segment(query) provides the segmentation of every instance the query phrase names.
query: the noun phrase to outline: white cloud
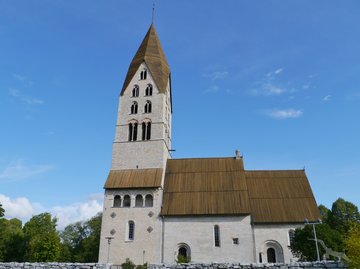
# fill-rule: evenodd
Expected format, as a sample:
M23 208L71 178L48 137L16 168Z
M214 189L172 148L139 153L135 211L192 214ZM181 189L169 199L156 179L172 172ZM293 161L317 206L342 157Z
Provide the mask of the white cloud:
M94 216L98 213L102 211L103 207L103 195L97 194L98 195L93 195L89 197L87 201L82 203L75 203L68 206L58 206L54 207L51 211L58 219L58 229L61 230L65 228L69 224L79 221L84 221L89 219Z
M208 88L208 89L203 92L205 93L216 93L220 91L221 90L219 86L215 85L212 86Z
M37 175L42 174L54 169L54 165L31 165L25 164L23 160L21 159L16 160L16 161L9 164L4 168L0 171L0 181L4 180L5 181L10 181L26 179Z
M303 113L302 110L298 110L294 109L290 108L292 109L275 109L267 111L265 111L265 114L271 118L280 119L297 118L301 116L302 116Z
M24 94L19 91L20 90L14 89L10 89L9 91L9 95L19 99L20 100L30 105L40 105L44 103L44 101Z
M36 211L37 205L31 203L28 199L24 197L20 197L13 199L4 195L0 194L0 202L2 203L3 207L5 210L5 217L10 219L11 218L17 218L23 220L28 220Z
M283 72L284 69L283 68L279 68L274 71L272 71L266 74L266 75L269 79L273 79L274 78L278 75Z
M325 96L322 100L324 101L328 101L333 97L331 95L329 95Z
M230 74L226 71L214 71L214 72L206 74L204 74L204 77L207 77L214 81L215 80L227 78L226 77Z
M263 88L263 94L266 95L280 95L286 92L287 90L285 88L274 85L270 83L266 83L268 84L264 84L262 90Z
M25 76L14 73L13 75L13 79L14 78L17 80L22 81L27 80L27 77Z
M102 211L103 207L103 194L94 194L90 196L85 202L76 203L66 206L56 206L51 208L47 208L37 203L32 203L29 199L25 197L21 197L13 199L4 195L0 194L0 200L5 210L5 217L8 219L13 218L17 218L23 221L23 223L27 222L33 215L39 214L43 212L50 212L52 216L57 217L58 221L57 229L60 230L64 229L69 224L79 221L85 221L96 215L98 213Z

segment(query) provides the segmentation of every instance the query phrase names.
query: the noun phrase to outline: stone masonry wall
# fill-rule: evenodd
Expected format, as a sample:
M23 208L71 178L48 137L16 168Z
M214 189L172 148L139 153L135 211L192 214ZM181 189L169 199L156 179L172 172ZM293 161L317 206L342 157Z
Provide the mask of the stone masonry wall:
M340 262L332 261L322 261L320 262L296 262L285 264L241 264L235 263L191 264L178 264L168 265L164 264L158 265L149 265L148 269L347 269L347 267L344 263ZM108 266L108 268L105 264L91 263L0 263L0 269L107 269L120 269L120 266Z
M148 269L345 269L349 268L342 262L330 261L322 261L320 262L294 262L286 264L276 263L278 264L249 264L229 263L195 264L182 264L168 265L164 264L158 265L149 265Z
M27 263L29 262L21 263L12 262L10 263L1 263L0 261L0 269L106 269L106 265L102 264L92 263Z

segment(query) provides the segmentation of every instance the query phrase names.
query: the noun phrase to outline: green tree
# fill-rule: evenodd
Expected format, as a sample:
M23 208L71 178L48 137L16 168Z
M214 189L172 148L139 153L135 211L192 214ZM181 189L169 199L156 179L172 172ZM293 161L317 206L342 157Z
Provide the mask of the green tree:
M76 223L66 226L65 228L60 234L61 239L62 243L62 249L61 254L60 261L69 262L78 262L77 258L82 252L82 243L86 235L84 226L82 222L76 222Z
M102 219L102 215L103 214L99 213L88 221L85 224L86 237L83 242L83 251L82 255L83 261L81 262L94 262L98 261L99 248L100 242L101 225Z
M5 210L3 208L1 202L0 205L0 218L4 216L5 214Z
M57 219L52 217L50 213L43 213L38 215L34 216L25 224L24 229L26 247L26 251L25 256L26 260L32 262L45 262L56 261L59 257L61 247L60 244L60 238L56 229Z
M24 234L22 228L22 222L17 219L9 219L11 220L4 219L0 219L0 261L7 261L5 262L15 261L20 262L24 260Z
M347 251L347 255L350 260L350 268L360 268L360 224L356 223L354 224L353 224L348 233L345 239L345 244Z
M326 223L328 219L329 214L331 213L330 209L329 209L325 206L321 204L318 207L320 213L320 217L323 223L324 222Z
M313 229L312 225L307 225L303 228L295 229L295 234L291 244L290 248L294 256L298 258L302 261L313 261L317 259L316 248L314 238ZM342 234L335 230L331 228L328 224L327 223L316 225L317 238L323 240L326 246L332 248L333 250L340 251L344 250L343 238ZM319 248L320 258L324 254L324 250L319 244Z
M102 215L98 214L89 220L85 222L77 222L73 224L68 225L61 233L62 247L62 253L61 261L72 262L95 262L98 260L98 256L100 239L101 223Z
M334 229L338 230L340 232L345 235L347 233L354 223L359 223L360 221L360 215L357 205L356 207L353 203L343 200L345 199L339 198L333 203L332 208L328 215L327 223Z

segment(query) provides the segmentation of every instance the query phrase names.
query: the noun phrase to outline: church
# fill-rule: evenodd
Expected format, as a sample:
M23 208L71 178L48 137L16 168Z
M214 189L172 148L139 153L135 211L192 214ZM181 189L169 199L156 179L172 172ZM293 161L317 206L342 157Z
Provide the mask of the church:
M166 263L171 264L181 261L208 263L212 262L273 263L289 262L294 259L289 247L295 228L304 226L304 220L314 221L318 219L319 213L313 193L304 170L245 170L243 158L237 150L233 156L226 158L197 158L171 159L172 99L171 72L153 23L147 32L130 65L120 94L115 135L112 152L112 162L110 171L104 187L105 191L99 257L99 263L123 264L128 258L136 264L149 263L153 264Z

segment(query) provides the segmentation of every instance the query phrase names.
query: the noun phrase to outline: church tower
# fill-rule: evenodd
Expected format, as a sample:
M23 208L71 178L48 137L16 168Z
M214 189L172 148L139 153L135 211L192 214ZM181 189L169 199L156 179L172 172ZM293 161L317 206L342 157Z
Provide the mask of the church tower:
M171 99L170 70L155 29L154 25L152 24L131 63L120 95L118 114L115 139L113 147L112 166L111 170L128 169L161 168L165 166L166 160L170 157L169 152L171 141Z
M111 170L105 185L105 194L99 257L99 262L104 263L121 264L128 258L136 264L151 263L159 263L162 259L161 254L162 238L161 240L162 223L160 215L166 162L170 158L171 138L171 123L172 111L170 70L153 23L152 24L130 64L120 95L116 128L113 146Z

